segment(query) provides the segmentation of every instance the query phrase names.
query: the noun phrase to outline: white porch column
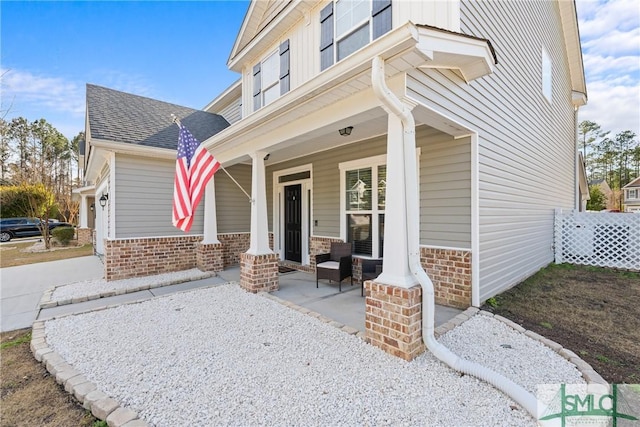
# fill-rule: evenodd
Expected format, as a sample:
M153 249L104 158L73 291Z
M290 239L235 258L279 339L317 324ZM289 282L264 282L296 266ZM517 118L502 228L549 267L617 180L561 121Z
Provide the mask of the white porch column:
M251 154L252 160L252 192L251 217L250 240L250 247L246 253L253 255L272 254L269 243L267 208L265 172L265 168L264 157L268 154L263 151L258 151Z
M214 175L207 184L205 189L204 204L204 235L201 244L218 244L220 243L217 237L217 220L216 207Z
M89 207L87 203L87 195L83 194L81 194L81 199L79 212L80 216L79 221L79 228L87 228L88 226L88 213Z
M383 269L382 273L375 281L385 284L407 288L413 287L417 283L409 268L408 237L408 228L406 212L406 193L404 143L403 135L404 131L401 120L394 114L389 114L388 120L386 196Z

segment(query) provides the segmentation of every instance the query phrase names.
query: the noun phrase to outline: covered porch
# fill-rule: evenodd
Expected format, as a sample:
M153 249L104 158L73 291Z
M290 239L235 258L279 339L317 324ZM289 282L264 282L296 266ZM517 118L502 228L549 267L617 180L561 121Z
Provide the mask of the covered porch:
M492 51L485 41L428 28L408 26L392 32L335 65L316 78L294 89L203 143L226 166L245 165L251 169L250 243L247 252L241 255L241 287L253 292L279 290L277 267L280 261L293 263L302 270L315 271L314 255L327 252L332 241L350 242L353 246L354 274L357 278L358 259L383 258L382 274L374 280L382 285L375 292L396 292L391 288L414 289L417 283L410 270L409 258L415 256L436 282L436 301L460 308L478 304L477 268L477 198L477 133L463 124L455 122L416 92L412 72L421 67L455 69L463 83L491 72L493 61ZM205 242L215 242L215 199L208 190L205 208ZM393 99L412 123L407 124L381 101L381 96ZM408 298L413 301L422 294L415 289ZM415 203L414 214L407 214L408 203Z

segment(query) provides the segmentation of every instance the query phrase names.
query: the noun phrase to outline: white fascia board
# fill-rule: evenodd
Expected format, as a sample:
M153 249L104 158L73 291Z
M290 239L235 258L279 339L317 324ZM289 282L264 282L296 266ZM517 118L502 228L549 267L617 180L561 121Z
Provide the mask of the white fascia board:
M330 67L311 80L285 94L270 104L251 114L203 142L203 146L211 151L223 149L225 144L231 142L235 145L241 142L243 137L262 124L284 115L292 109L300 106L305 102L329 92L333 88L370 69L371 65L371 58L377 55L386 60L415 47L418 39L418 35L415 25L408 23L381 37L354 54Z
M300 19L314 6L313 2L295 0L289 2L268 25L260 30L258 34L247 45L240 49L238 45L234 45L232 53L228 61L227 65L230 70L241 73L243 65L252 57L258 55L251 55L256 49L261 53L266 46L262 46L264 35L277 31L278 27L288 28ZM253 1L252 6L256 3L261 3L261 1ZM245 31L244 22L241 34ZM240 35L236 42L240 42Z
M259 5L263 8L267 2L254 1L250 1L249 7L243 19L243 21L233 46L229 57L227 63L228 67L230 67L230 64L233 58L237 55L240 48L240 44L242 37L246 31L251 16L253 16L256 6Z
M572 103L575 107L579 107L583 106L587 104L587 97L585 93L574 91L572 91Z
M91 154L88 160L85 173L85 181L90 182L94 182L104 165L107 161L108 157L108 151L95 147L91 147Z
M145 146L119 142L115 142L106 140L99 140L95 139L90 142L92 146L116 153L165 159L176 159L176 150L163 148Z
M458 69L467 83L468 82L492 73L494 69L494 58L490 47L487 41L458 34L421 27L423 28L418 28L419 36L418 49L428 61L420 68L433 68Z
M242 79L239 79L235 82L219 95L212 101L203 108L203 111L208 111L211 109L219 109L225 106L230 102L234 100L237 96L241 96L242 92L241 87Z
M91 149L91 151L85 173L85 179L88 183L94 181L105 163L107 162L111 153L127 154L137 156L148 157L158 159L176 159L176 150L166 149L154 147L141 146L125 143L120 143L106 140L92 139L88 145Z
M561 21L565 48L566 50L570 73L572 88L575 91L584 94L586 104L587 93L579 31L577 13L574 1L557 0Z
M71 191L75 194L84 195L94 195L95 193L95 185L91 185L89 186L85 186L74 189Z

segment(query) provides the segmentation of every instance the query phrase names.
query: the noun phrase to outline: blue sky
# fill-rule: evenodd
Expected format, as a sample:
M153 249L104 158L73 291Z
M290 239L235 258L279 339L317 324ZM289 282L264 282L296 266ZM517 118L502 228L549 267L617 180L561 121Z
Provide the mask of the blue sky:
M44 117L69 138L84 130L85 84L91 83L195 108L202 108L240 76L227 70L226 63L249 2L239 1L168 1L114 2L80 1L76 2L4 1L0 4L2 95L0 111L9 111L5 119L20 116L33 120ZM629 129L640 136L640 3L636 0L578 0L577 4L589 100L589 104L580 111L579 120L592 120L614 133Z

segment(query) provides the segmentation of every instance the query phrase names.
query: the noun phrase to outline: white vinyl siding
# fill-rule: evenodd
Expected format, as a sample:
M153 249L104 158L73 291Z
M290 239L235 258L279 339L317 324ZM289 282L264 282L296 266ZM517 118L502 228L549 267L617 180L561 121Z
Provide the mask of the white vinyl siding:
M450 136L430 128L423 128L417 131L418 145L421 149L420 162L420 194L421 202L420 219L421 243L430 246L439 246L471 249L471 145L470 138L454 139Z
M420 162L421 226L421 244L425 245L461 248L471 248L470 216L471 205L470 194L470 145L469 138L462 138L457 140L432 128L422 126L416 131L417 145L421 151L419 158ZM378 137L275 165L267 168L267 191L269 206L269 224L271 228L272 172L287 169L312 163L313 171L312 236L340 237L340 198L344 197L340 192L340 163L386 154L386 136Z
M546 99L550 102L552 102L552 62L550 57L548 53L544 47L542 47L541 65L542 83L542 92Z
M118 155L115 162L116 192L116 238L141 237L153 237L183 235L184 233L172 225L173 190L175 169L175 161ZM203 234L203 217L204 205L201 203L197 210L191 230L188 234Z
M412 1L400 0L392 3L393 10L392 14L393 18L393 28L397 28L408 21L458 32L460 29L460 2L456 0L443 1L439 0L430 0Z
M228 105L223 108L217 113L223 117L231 124L232 124L238 121L242 118L241 103L241 97L239 97L233 101Z
M267 168L267 191L269 203L268 211L272 213L271 199L272 191L272 171L282 170L312 163L313 173L312 218L317 225L312 224L312 235L340 238L340 176L338 165L342 162L383 154L386 150L386 137L377 137L363 142L351 144L327 151L285 162ZM273 221L270 216L269 220L270 228Z
M571 208L574 203L575 128L568 68L556 2L500 2L498 8L495 2L463 1L461 5L462 32L489 39L497 49L499 61L494 73L465 85L454 72L428 70L411 72L408 78L408 95L477 131L479 135L480 283L480 301L484 300L516 284L553 260L553 220L555 208ZM540 91L540 50L544 45L553 61L553 104L548 103Z

